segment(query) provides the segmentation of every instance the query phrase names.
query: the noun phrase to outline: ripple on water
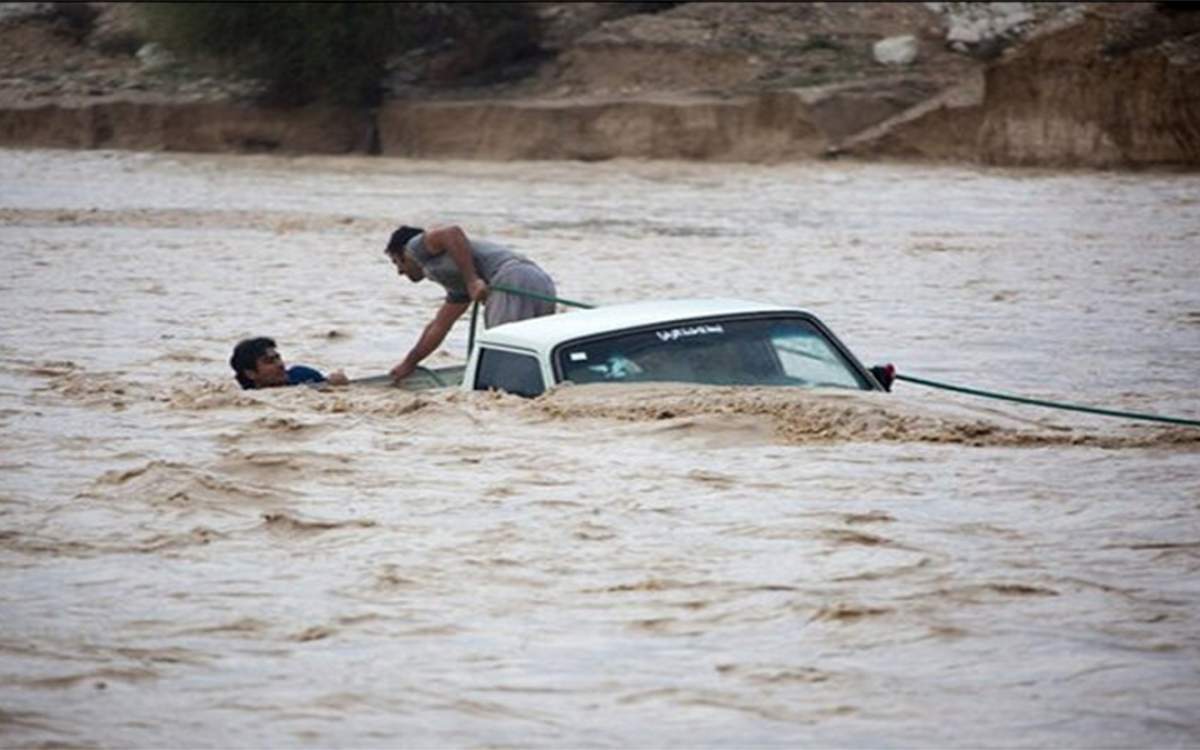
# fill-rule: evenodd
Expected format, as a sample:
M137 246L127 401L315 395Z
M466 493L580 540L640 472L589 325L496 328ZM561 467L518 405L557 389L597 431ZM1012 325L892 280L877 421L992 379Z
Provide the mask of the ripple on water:
M442 298L436 286L399 281L380 249L397 222L460 222L472 235L507 241L548 268L566 297L596 302L736 295L813 309L866 361L893 361L950 381L1148 411L1195 413L1192 365L1200 351L1196 212L1163 209L1196 202L1197 177L1084 175L862 164L483 163L0 150L7 180L0 211L5 329L0 346L0 485L1 734L14 747L165 746L185 735L194 745L451 746L1176 746L1194 744L1197 543L1196 430L1126 425L920 395L658 385L563 387L533 401L497 394L376 388L240 390L226 361L241 336L271 335L288 361L359 377L387 371L418 336ZM439 365L462 361L468 332L458 324L433 357Z

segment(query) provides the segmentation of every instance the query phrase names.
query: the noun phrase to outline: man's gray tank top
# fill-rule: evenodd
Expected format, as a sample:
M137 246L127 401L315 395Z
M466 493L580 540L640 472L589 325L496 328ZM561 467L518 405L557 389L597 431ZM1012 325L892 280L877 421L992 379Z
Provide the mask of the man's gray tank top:
M409 240L405 248L422 269L426 277L443 286L447 290L446 302L465 303L470 301L465 282L456 264L446 251L432 256L425 244L423 233ZM511 263L533 263L528 258L496 243L479 240L469 240L477 274L490 285L501 269Z

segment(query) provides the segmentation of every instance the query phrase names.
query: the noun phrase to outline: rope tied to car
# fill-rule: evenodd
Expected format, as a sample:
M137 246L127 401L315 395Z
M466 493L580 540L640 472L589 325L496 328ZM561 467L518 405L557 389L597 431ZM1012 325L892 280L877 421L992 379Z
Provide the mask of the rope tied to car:
M1038 399L966 387L895 373L895 379L928 387L1018 403L1128 419L1149 421L1193 427L1200 427L1200 420L1107 409L1096 407Z
M586 309L593 309L596 305L561 298L499 284L493 284L489 286L493 290L553 303Z
M1135 420L1149 421L1189 427L1200 427L1200 420L1110 409L1021 396L951 384L898 373L893 366L869 368L878 380L885 372L888 382L882 384L889 391L892 379L929 387L981 397L1029 405ZM559 304L593 310L594 305L502 285L491 285L493 290ZM470 339L468 345L468 357L473 349L475 329L475 320L478 310L477 302L472 312Z

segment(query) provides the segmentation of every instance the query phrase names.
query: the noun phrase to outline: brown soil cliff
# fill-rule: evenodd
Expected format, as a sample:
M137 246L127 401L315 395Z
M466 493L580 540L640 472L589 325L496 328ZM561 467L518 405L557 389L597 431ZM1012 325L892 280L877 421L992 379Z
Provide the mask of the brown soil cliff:
M450 75L465 65L444 47L408 55L396 63L383 106L372 112L318 106L287 110L255 104L255 82L201 75L176 62L157 60L131 25L128 5L91 2L97 18L74 26L58 6L31 13L32 3L0 19L0 144L12 146L379 154L400 156L493 159L606 159L619 157L773 161L835 156L965 161L1004 165L1119 167L1200 166L1200 14L1191 3L1121 4L1026 4L1016 29L982 34L981 9L1024 4L950 3L538 3L546 30L546 54L535 65L482 78ZM882 62L875 52L878 41L899 37L911 51L908 60Z
M1077 24L1047 30L986 73L984 114L977 140L979 157L988 163L1034 165L1045 163L1112 167L1130 165L1200 164L1200 8L1138 7L1101 6L1093 9Z

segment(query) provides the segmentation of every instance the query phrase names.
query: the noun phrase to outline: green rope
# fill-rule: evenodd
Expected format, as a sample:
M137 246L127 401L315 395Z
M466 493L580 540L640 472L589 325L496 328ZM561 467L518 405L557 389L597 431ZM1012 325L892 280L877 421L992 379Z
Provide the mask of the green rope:
M1195 427L1200 427L1200 421L1196 420L1120 411L1029 398L963 387L896 373L895 379L931 387L984 397L1052 408L1076 411L1100 415L1151 421Z
M421 372L431 378L437 386L444 387L448 384L433 370L423 366L417 366L416 371Z
M526 290L513 288L498 284L489 285L494 290L554 303L587 309L591 309L596 306L589 304L546 295Z

